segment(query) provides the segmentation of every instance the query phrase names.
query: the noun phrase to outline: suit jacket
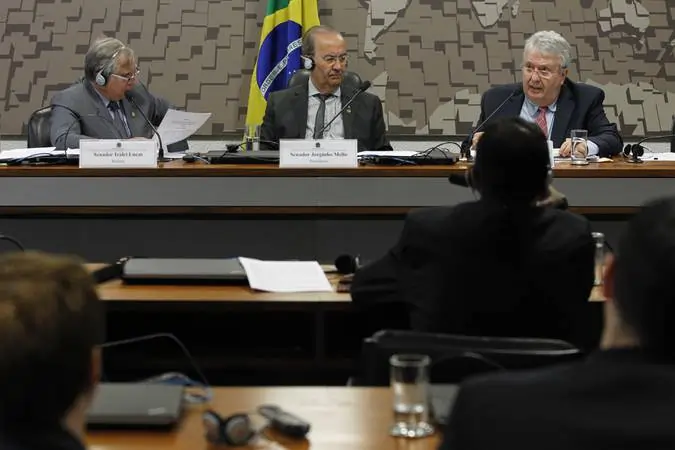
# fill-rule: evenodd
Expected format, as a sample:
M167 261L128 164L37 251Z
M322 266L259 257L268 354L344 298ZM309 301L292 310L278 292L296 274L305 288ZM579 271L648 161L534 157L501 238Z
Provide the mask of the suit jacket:
M68 128L73 125L67 137L67 144L69 148L79 148L80 139L94 138L99 139L120 139L124 137L114 126L109 110L103 103L90 82L83 80L54 95L52 99L51 138L52 144L58 149L64 149L66 145L65 139ZM136 103L142 110L155 127L159 126L170 105L166 100L154 96L137 84L130 94ZM120 101L133 137L152 137L153 133L152 129L128 99L124 98ZM168 151L183 151L189 148L186 141L181 141L164 148ZM63 105L79 113L79 118L68 110L54 105Z
M570 135L571 129L583 129L588 130L588 139L598 145L598 156L603 157L608 157L621 153L623 142L615 124L609 122L605 114L603 106L605 95L603 90L587 84L573 82L567 79L562 88L557 103L551 136L555 148L559 148ZM481 112L478 124L483 123L510 94L521 86L520 84L509 84L493 87L484 93L481 102ZM516 117L520 115L525 96L521 89L517 94L502 107L490 120L502 117ZM463 144L470 144L470 136Z
M85 446L69 432L60 427L55 427L50 430L39 424L35 424L32 428L27 424L21 424L25 429L19 429L16 424L11 426L7 426L7 430L3 430L0 424L0 449L5 450L85 450Z
M522 372L517 371L475 378L462 385L457 396L440 450L492 450L498 448L510 448L522 450L584 450L611 449L634 450L675 448L675 428L672 423L675 412L675 365L647 355L638 350L618 349L593 353L586 361L538 370Z
M270 141L278 143L279 139L304 139L306 134L308 107L308 86L306 82L305 84L274 92L269 96L261 130L261 148L270 149L277 149L278 145L269 144ZM358 151L375 150L391 150L392 148L386 135L381 102L378 97L364 91L353 102L350 107L343 114L344 139L358 139ZM342 89L341 101L343 105L348 101L353 92Z
M509 214L503 206L487 200L480 200L449 207L441 207L413 210L408 214L398 243L382 258L356 271L351 288L352 300L358 305L371 305L377 303L402 303L409 306L411 327L419 331L484 336L547 337L566 340L584 348L592 347L595 342L588 342L589 319L585 316L588 299L594 283L594 245L588 220L572 213L555 209L532 207Z

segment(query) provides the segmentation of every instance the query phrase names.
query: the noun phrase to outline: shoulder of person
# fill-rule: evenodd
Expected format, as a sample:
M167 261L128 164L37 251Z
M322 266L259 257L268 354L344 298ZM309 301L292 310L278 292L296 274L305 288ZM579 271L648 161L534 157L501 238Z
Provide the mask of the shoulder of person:
M52 103L57 103L64 104L69 107L72 104L77 103L76 99L86 94L86 87L84 83L89 82L85 80L81 80L54 94L52 98Z
M600 88L592 85L580 82L575 82L568 79L565 82L565 88L570 90L575 96L587 98L592 97L603 94L604 91Z
M519 83L513 83L507 84L499 85L492 87L485 91L484 96L494 96L499 95L506 96L512 93L516 89L522 85Z

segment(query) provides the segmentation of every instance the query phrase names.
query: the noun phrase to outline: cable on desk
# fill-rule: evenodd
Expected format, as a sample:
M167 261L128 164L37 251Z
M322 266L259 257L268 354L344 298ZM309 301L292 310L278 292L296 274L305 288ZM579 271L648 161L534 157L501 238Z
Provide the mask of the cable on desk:
M160 339L169 339L178 345L201 380L201 382L193 380L184 374L176 372L171 372L163 374L143 380L141 382L155 383L176 384L189 387L198 387L204 391L204 395L200 395L189 393L185 393L185 399L190 403L200 404L210 402L213 397L213 393L209 383L205 376L184 344L174 335L170 333L156 333L137 337L107 342L99 346L102 348L108 348Z
M14 244L19 250L24 251L25 251L25 247L23 246L19 240L10 236L2 234L0 234L0 240L3 240L8 241Z

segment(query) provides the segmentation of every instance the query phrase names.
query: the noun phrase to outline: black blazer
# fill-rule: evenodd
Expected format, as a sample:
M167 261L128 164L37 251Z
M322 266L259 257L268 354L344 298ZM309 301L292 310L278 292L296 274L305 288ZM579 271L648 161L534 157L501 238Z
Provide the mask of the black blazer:
M595 450L599 449L650 450L675 448L675 428L672 421L675 416L675 365L648 356L637 350L609 350L592 354L586 361L539 370L478 377L467 382L460 388L440 450L493 450L499 448L526 450Z
M412 328L418 331L493 336L547 337L567 340L583 348L591 347L594 342L586 342L589 324L585 316L587 303L594 281L594 245L588 220L572 213L549 208L532 207L512 215L510 219L503 207L484 200L454 206L413 210L408 214L400 240L384 257L355 272L351 289L352 300L358 305L390 302L408 304Z
M568 78L562 87L557 104L551 137L555 148L560 147L566 138L570 137L570 129L586 129L590 140L599 146L598 155L602 157L608 157L618 154L622 149L623 142L615 124L609 122L605 114L603 106L605 95L602 89L587 84L571 82ZM478 124L482 123L504 101L517 89L522 86L519 84L510 84L493 87L484 93L481 102L481 112ZM501 117L508 117L519 116L525 99L525 95L520 88L520 92L513 96L491 120ZM464 143L470 143L470 136Z
M305 84L274 92L269 96L261 130L261 149L275 149L279 147L263 141L277 142L281 139L304 139L306 132L308 105L308 87L306 82ZM344 139L358 139L358 151L377 150L391 150L392 148L386 135L381 102L378 96L365 92L358 96L348 109L343 114ZM341 98L343 106L353 93L341 89Z

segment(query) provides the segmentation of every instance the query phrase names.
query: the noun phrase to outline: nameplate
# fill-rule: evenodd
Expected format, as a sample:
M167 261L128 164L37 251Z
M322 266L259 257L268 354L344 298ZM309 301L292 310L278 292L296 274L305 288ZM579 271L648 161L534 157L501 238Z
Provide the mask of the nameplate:
M354 168L358 167L358 158L357 160L358 147L357 140L351 139L293 140L286 140L280 140L279 168Z
M128 140L106 139L84 139L80 141L80 151L79 168L146 168L157 167L157 156L158 148L156 142L152 140Z

